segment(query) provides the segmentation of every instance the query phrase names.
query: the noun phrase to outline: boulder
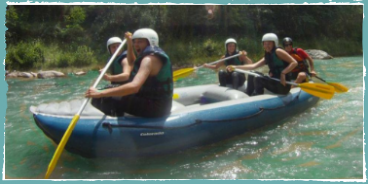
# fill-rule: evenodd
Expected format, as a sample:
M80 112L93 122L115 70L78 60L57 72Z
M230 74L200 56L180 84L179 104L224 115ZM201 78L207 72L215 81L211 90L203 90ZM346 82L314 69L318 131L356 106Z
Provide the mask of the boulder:
M34 78L35 76L28 72L21 72L16 71L9 73L5 76L8 78Z
M87 73L83 71L80 71L73 74L77 75L75 76L85 75Z
M8 72L6 76L8 78L17 78L18 76L18 72Z
M40 71L37 75L37 77L42 79L47 78L63 77L65 77L65 74L61 72L55 71Z
M29 73L35 78L37 78L37 73L31 72Z
M34 77L31 73L27 72L19 72L18 75L18 77L25 78L34 78Z
M333 57L326 52L321 50L311 49L309 49L307 50L304 51L312 58L315 59L333 59Z

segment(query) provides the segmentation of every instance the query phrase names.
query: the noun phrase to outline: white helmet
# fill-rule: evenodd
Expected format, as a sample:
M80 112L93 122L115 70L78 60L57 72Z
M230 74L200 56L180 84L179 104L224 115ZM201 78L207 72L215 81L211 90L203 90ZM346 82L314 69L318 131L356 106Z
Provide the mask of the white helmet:
M275 45L275 47L278 47L278 38L276 34L272 33L269 33L265 34L262 38L262 42L267 41L274 41Z
M117 43L122 43L122 40L118 37L111 37L107 42L107 49L110 54L111 54L111 52L109 48L110 45Z
M230 43L235 43L236 45L236 50L237 48L237 43L235 39L231 38L230 38L226 40L225 43L225 49L227 53L227 44Z
M153 29L147 28L141 28L143 29L139 29L133 33L135 34L132 35L132 39L140 38L144 38L148 40L149 44L152 46L159 46L159 39L158 35Z

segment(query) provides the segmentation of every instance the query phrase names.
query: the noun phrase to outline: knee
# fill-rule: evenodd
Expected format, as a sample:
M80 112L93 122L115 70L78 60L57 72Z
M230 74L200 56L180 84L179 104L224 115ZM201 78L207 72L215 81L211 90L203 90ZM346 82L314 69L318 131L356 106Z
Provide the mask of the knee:
M256 83L260 83L264 80L260 77L255 77L254 80Z
M298 78L300 78L305 79L307 76L305 72L301 72L298 74Z
M236 72L232 72L231 76L234 78L239 76L240 75Z
M226 75L226 71L222 70L220 70L219 73L220 76Z

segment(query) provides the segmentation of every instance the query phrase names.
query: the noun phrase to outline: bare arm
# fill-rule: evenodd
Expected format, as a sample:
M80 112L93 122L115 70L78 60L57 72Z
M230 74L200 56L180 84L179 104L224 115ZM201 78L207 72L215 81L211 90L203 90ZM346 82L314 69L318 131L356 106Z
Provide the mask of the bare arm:
M317 75L317 74L314 69L314 62L312 58L311 58L308 54L306 58L309 62L310 68L310 72L312 75L313 76Z
M227 67L228 71L233 71L235 69L250 70L252 70L260 67L264 65L265 63L265 61L263 57L262 60L261 58L258 62L251 64L240 65L234 66L236 65L230 65Z
M133 81L121 86L114 88L110 88L100 92L93 88L91 88L86 92L85 96L88 97L97 98L115 96L125 96L137 93L140 89L141 87L149 76L152 70L152 61L150 57L145 57L142 61L140 68L138 71L137 75L134 77Z
M206 63L203 65L203 67L208 68L214 70L216 70L220 67L224 65L224 61L220 61L222 62L219 62L213 65L210 65ZM222 56L221 59L225 58L225 56Z
M297 61L288 54L285 50L281 49L276 49L276 53L277 57L286 62L290 64L281 72L280 81L280 83L284 85L285 87L286 83L286 79L285 74L289 73L290 72L298 65Z
M129 65L128 60L127 58L124 58L121 63L121 64L123 67L123 72L121 74L109 76L108 79L109 81L116 82L120 82L127 81L129 79L131 70L132 68L133 67Z
M244 51L241 51L243 54L239 56L239 60L243 62L245 64L251 64L254 62L247 56L247 52L243 50Z
M130 32L126 32L125 34L125 38L127 39L128 50L127 51L127 56L128 62L130 66L133 66L133 64L136 59L136 58L133 48L132 34Z
M277 57L286 62L289 63L288 67L287 67L281 72L284 74L286 74L290 72L298 65L296 60L290 56L287 52L281 49L276 49L276 53Z

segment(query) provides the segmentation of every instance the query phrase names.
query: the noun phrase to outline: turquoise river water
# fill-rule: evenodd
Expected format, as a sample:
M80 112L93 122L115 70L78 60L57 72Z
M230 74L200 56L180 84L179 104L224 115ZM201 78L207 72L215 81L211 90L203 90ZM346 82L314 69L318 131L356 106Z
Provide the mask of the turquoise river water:
M216 143L201 147L196 147L168 155L145 158L103 158L89 159L64 151L55 169L50 178L55 179L345 179L350 180L363 179L364 175L363 124L363 56L337 58L330 60L315 60L315 67L320 76L328 81L341 83L349 88L349 92L337 94L330 100L320 100L317 105L302 113L296 114L281 122ZM84 92L94 79L98 77L98 72L89 72L85 76L76 76L69 74L67 78L25 80L21 79L8 79L7 106L5 121L5 179L39 179L43 178L56 147L54 143L44 135L36 125L29 110L29 106L54 101L61 101L83 97ZM218 82L216 73L207 69L200 69L196 74L176 82L175 87L189 86L214 83Z

